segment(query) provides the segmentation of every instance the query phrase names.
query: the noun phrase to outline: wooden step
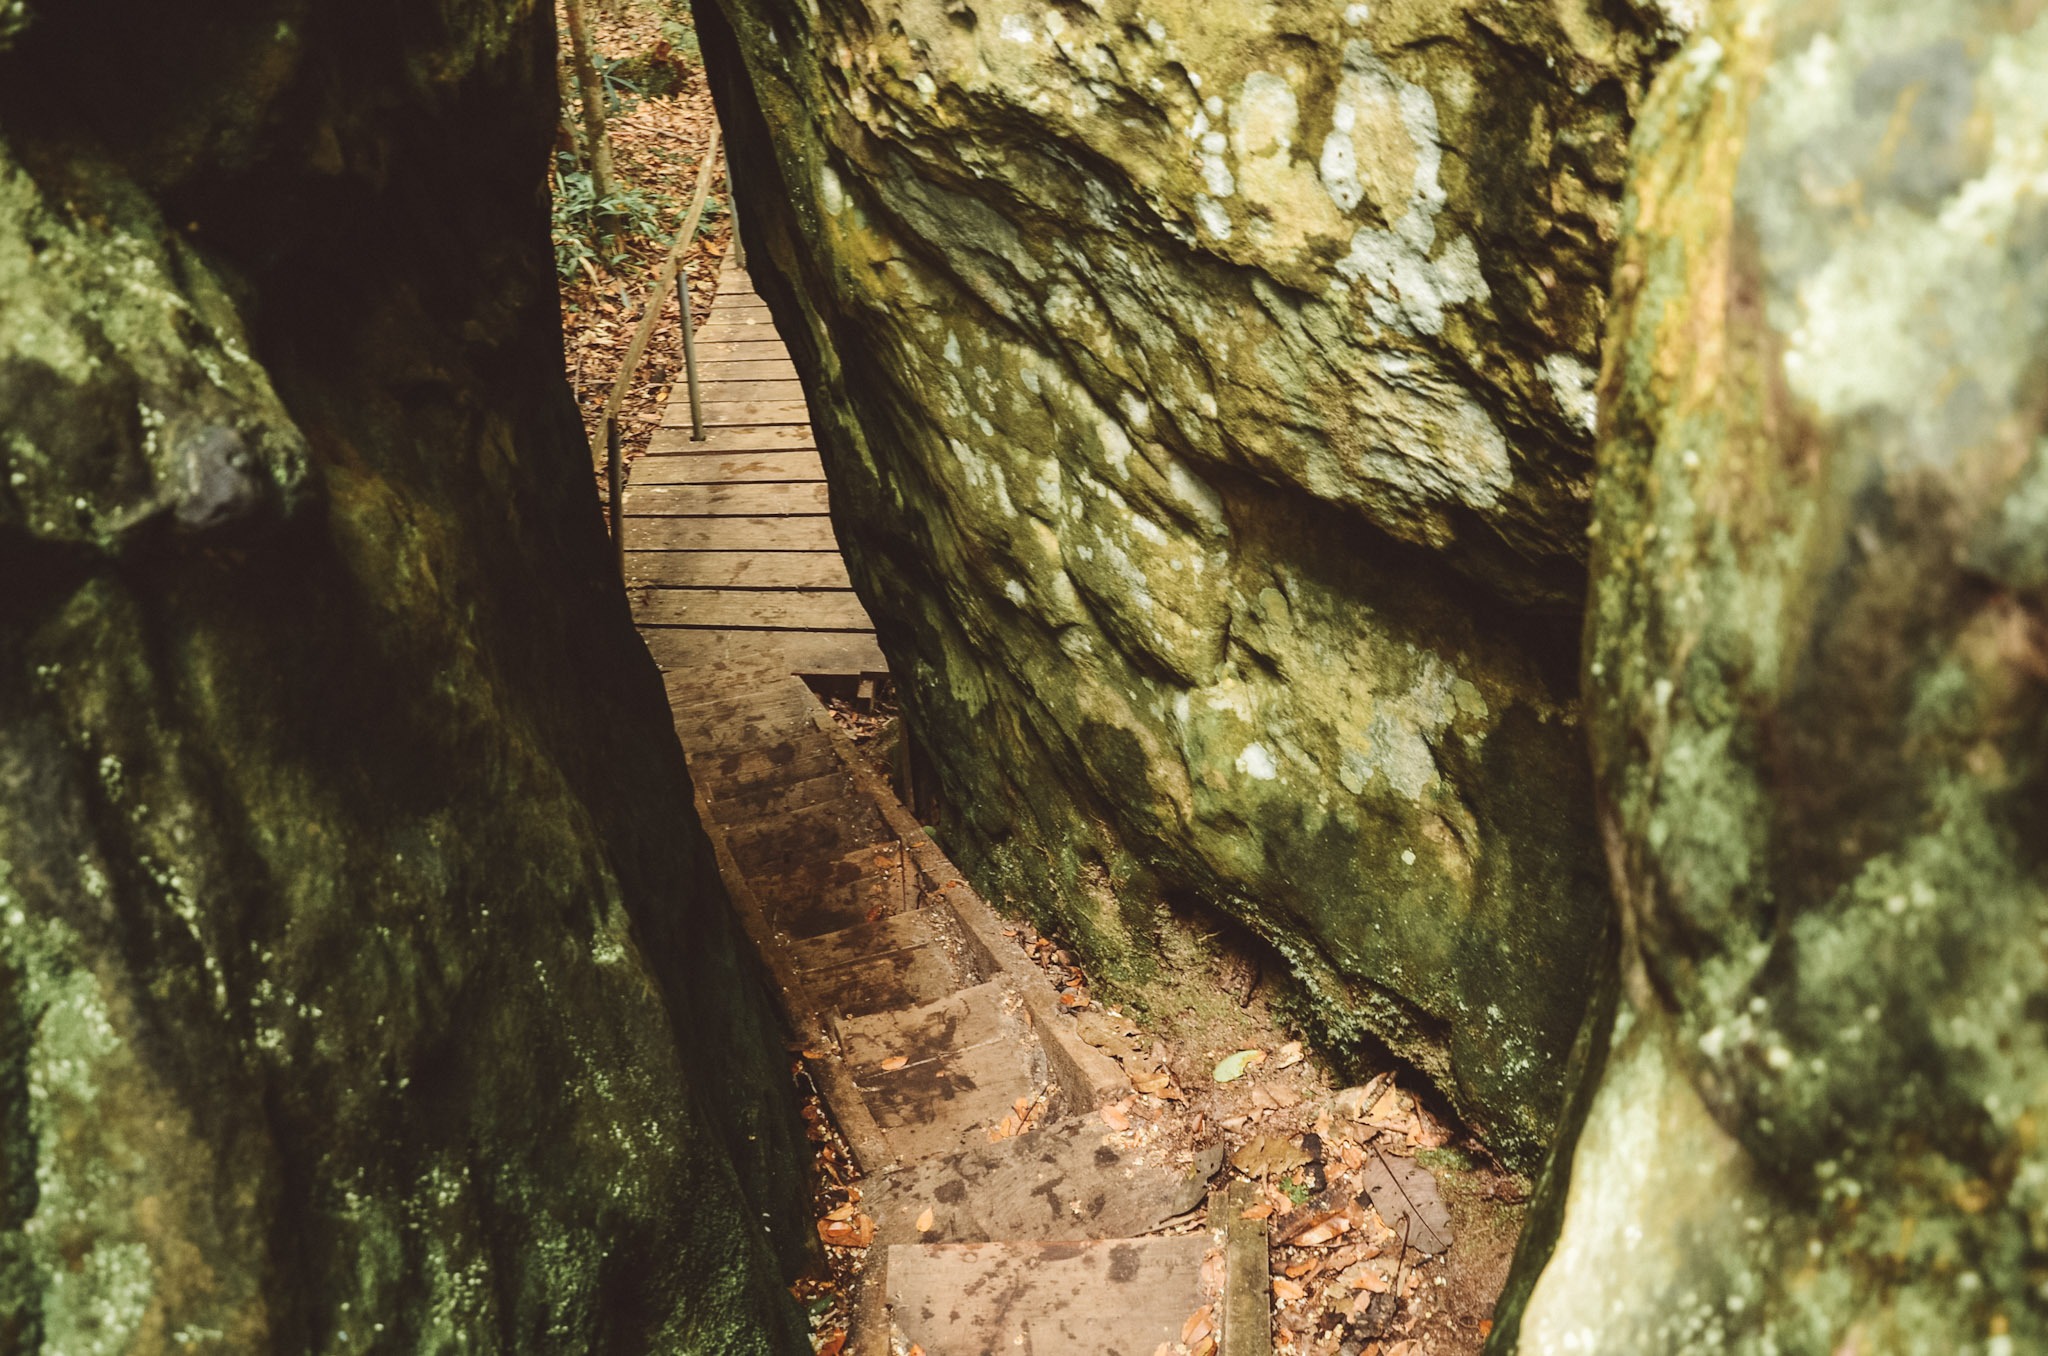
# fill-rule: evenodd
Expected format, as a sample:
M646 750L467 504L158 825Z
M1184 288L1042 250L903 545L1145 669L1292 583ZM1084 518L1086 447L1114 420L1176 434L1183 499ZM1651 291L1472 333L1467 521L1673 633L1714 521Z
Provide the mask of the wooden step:
M952 956L928 910L915 910L793 943L790 951L807 990L826 1010L850 1017L919 1006L947 997L964 986L968 979Z
M766 873L793 862L801 862L822 855L839 856L892 839L887 827L870 802L858 795L758 816L729 827L727 838L735 859L744 871Z
M857 1077L857 1086L870 1114L899 1161L912 1161L967 1151L988 1144L1007 1118L1014 1117L1020 1101L1027 1108L1047 1095L1049 1081L1043 1054L1033 1041L1020 1037L961 1049L932 1060L892 1070L868 1072Z
M830 876L821 876L812 868L756 878L752 888L775 928L793 938L814 938L917 908L921 902L906 856L885 844L871 852L850 854Z
M857 596L849 590L648 589L636 590L633 610L636 621L643 627L667 626L736 629L872 632L872 624Z
M630 587L846 590L853 586L844 561L836 552L786 552L698 551L694 552L629 553L627 580Z
M629 524L626 538L629 552L680 550L822 551L838 552L837 541L829 518L822 515L811 517L733 517L686 519L650 519Z
M663 484L635 485L625 492L625 512L630 517L675 516L720 516L819 515L829 512L827 488L823 481L721 484Z
M647 486L818 481L825 479L822 462L816 451L806 451L647 456L632 462L629 493Z
M701 673L729 672L746 676L808 674L853 677L888 674L888 664L872 634L849 632L815 633L747 631L724 632L695 629L662 627L645 629L641 636L657 665L665 669L689 668Z

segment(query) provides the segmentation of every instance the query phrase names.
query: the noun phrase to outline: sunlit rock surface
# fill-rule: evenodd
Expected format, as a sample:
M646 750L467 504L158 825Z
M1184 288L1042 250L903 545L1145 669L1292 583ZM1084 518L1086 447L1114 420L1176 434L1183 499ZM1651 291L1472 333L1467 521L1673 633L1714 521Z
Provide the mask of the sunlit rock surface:
M1632 104L1683 14L1588 3L1043 4L1006 0L823 0L797 7L710 0L701 9L763 290L776 305L816 399L843 539L953 811L945 832L986 889L1046 910L1128 994L1156 980L1162 900L1241 918L1286 958L1335 1048L1385 1043L1426 1069L1506 1157L1527 1164L1546 1138L1607 918L1573 702L1597 344Z
M541 176L554 115L548 10L530 4L10 3L0 9L0 1350L32 1353L801 1351L777 1269L803 1257L804 1207L784 1054L728 927L656 676L633 634L610 565L575 415L563 386Z
M1716 7L1710 27L1668 66L1638 131L1606 380L1587 686L1602 817L1625 921L1624 998L1572 1162L1550 1184L1549 1226L1524 1235L1522 1353L2015 1353L2048 1350L2048 1010L2048 786L2048 27L2038 5L1746 2Z

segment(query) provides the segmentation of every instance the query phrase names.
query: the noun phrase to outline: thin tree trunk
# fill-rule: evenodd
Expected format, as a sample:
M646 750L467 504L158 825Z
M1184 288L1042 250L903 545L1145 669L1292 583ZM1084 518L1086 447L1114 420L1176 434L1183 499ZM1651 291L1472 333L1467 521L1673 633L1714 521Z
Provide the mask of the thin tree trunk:
M606 127L605 98L589 38L583 0L564 0L582 106L585 150L595 198L600 203L610 197L612 189L612 160Z
M559 123L561 135L565 137L577 164L589 170L589 157L580 131L579 119L575 111L577 99L575 83L567 67L558 60L556 64L560 108Z

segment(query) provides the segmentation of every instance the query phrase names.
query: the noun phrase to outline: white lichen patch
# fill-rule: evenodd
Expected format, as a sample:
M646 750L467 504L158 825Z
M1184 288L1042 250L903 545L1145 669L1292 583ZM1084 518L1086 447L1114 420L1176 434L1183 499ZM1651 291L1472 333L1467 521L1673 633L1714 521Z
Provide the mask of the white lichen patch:
M1238 772L1256 780L1269 781L1277 779L1278 769L1270 752L1260 743L1254 742L1247 745L1238 755L1234 764Z
M1550 354L1545 358L1544 369L1560 411L1589 434L1597 428L1597 397L1594 387L1596 374L1589 366L1571 354Z

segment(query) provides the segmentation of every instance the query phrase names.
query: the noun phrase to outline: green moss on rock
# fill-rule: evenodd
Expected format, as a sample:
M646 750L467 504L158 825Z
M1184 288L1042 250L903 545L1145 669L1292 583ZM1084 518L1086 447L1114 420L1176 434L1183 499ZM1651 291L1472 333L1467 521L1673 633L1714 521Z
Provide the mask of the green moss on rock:
M246 7L99 4L0 8L0 668L0 1348L54 1352L795 1352L809 1347L781 1282L810 1256L803 1141L780 1040L721 894L660 688L619 594L562 370L540 179L553 119L549 11L532 3L430 4L402 15L283 0Z
M699 7L761 285L810 381L847 554L954 812L948 840L988 892L1042 912L1125 989L1186 981L1161 966L1162 900L1195 901L1247 922L1314 994L1324 1033L1355 1050L1382 1041L1427 1070L1506 1158L1530 1165L1546 1143L1606 919L1571 674L1591 465L1591 385L1632 105L1664 43L1665 17L1625 6L1416 3L1222 8L1167 0L1049 8L1016 0L828 0L796 9L722 0Z
M1637 132L1607 371L1586 681L1602 818L1623 911L1625 998L1571 1158L1551 1174L1562 1229L1525 1249L1519 1351L2019 1353L2048 1346L2048 1231L2043 1224L2048 872L2041 848L2048 725L2048 572L2040 568L2048 455L2048 238L2040 195L2048 23L2024 6L1753 0L1725 7L1665 72Z

